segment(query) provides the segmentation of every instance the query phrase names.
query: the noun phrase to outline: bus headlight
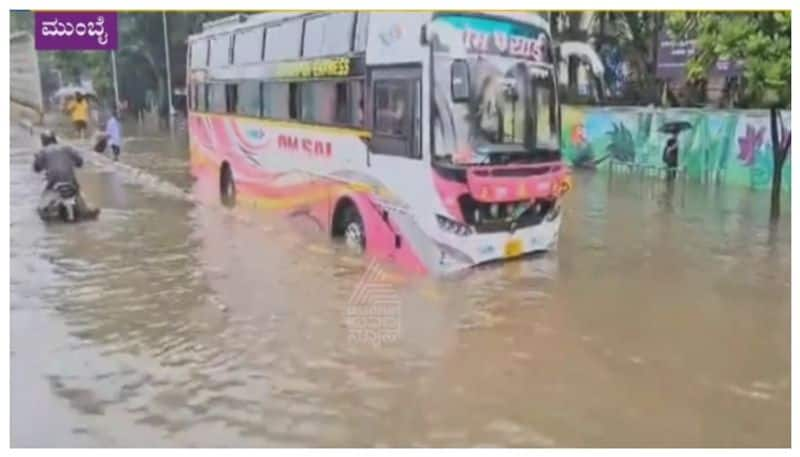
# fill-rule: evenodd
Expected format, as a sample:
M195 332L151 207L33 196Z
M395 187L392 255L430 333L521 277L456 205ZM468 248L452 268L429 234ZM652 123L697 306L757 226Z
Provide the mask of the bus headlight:
M469 265L473 265L475 262L470 256L463 252L453 247L443 244L436 242L441 254L440 260L440 264L454 261L463 264Z
M459 236L467 236L472 234L472 230L469 226L446 217L438 214L436 216L439 227L446 232L455 234Z
M565 175L560 179L554 180L552 187L552 193L557 196L560 197L567 193L572 187L572 181L570 175Z

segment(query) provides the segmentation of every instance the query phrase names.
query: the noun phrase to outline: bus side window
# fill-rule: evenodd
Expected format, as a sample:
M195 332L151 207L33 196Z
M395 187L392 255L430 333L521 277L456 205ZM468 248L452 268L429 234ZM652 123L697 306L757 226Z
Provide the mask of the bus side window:
M420 158L419 135L419 118L416 114L419 104L415 96L418 92L416 79L385 79L373 81L373 142L374 152L380 154L396 155L414 158Z
M346 81L314 81L300 84L301 119L306 122L327 125L347 125L351 124L348 100L348 85Z
M195 91L195 110L199 112L207 112L207 103L206 84L197 84Z
M210 67L224 67L230 65L231 59L231 34L223 34L211 38L210 42L208 62Z
M288 114L289 118L294 120L299 119L300 105L300 94L298 84L293 82L288 84L289 92L289 107Z
M261 104L260 83L257 81L246 81L239 84L236 95L236 113L246 116L255 117L259 117L261 114Z
M257 27L241 31L236 33L233 38L232 55L232 61L234 65L238 65L259 62L263 59L264 27Z
M297 21L288 21L276 26L271 27L268 32L269 37L266 41L265 50L265 60L270 61L276 61L298 59L301 55L301 44L302 40L303 20Z
M374 120L375 132L400 137L407 137L410 129L408 104L409 100L407 82L403 80L384 80L375 82L374 97L375 95L375 116Z
M226 86L223 84L214 83L216 84L207 84L207 111L213 113L226 113Z
M264 82L262 85L262 116L266 118L285 120L289 119L289 109L290 105L289 86L287 83L275 82Z

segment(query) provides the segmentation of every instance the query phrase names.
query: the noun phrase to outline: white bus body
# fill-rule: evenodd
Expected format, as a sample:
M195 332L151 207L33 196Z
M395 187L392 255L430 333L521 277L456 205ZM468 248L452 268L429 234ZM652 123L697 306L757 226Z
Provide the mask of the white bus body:
M270 13L236 17L208 27L189 39L188 69L190 146L193 172L201 181L219 190L224 204L252 203L284 211L294 217L311 217L324 230L375 256L388 258L409 269L429 273L448 272L484 262L555 248L561 220L560 202L570 183L560 156L560 116L548 22L537 14L326 12L298 14Z

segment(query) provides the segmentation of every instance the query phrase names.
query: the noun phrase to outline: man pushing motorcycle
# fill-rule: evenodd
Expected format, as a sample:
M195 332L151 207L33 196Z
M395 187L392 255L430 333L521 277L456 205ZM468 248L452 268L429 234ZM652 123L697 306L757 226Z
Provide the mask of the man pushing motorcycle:
M45 171L46 183L38 209L40 216L46 220L59 216L68 221L96 218L99 213L99 209L90 208L86 203L80 193L80 189L74 169L83 165L83 160L79 151L70 146L58 144L55 134L51 131L46 131L41 134L42 149L36 154L33 166L35 173Z

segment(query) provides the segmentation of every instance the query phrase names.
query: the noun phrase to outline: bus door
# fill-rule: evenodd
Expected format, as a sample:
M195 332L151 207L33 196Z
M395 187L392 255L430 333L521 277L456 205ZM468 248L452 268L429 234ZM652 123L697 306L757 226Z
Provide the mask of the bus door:
M421 237L416 234L419 221L415 221L417 215L430 204L434 189L430 178L431 168L428 160L424 158L423 138L428 134L423 121L423 99L422 71L420 65L403 65L399 66L382 66L369 72L368 124L372 134L368 157L368 167L370 174L388 190L388 195L380 196L379 200L393 205L393 209L387 213L392 225L406 237L405 242L417 245L417 252L423 251L418 244Z
M422 86L422 72L420 66L403 65L403 66L383 66L369 72L368 125L372 133L368 158L370 173L378 179L394 193L412 191L410 184L420 177L419 172L427 167L423 157Z

